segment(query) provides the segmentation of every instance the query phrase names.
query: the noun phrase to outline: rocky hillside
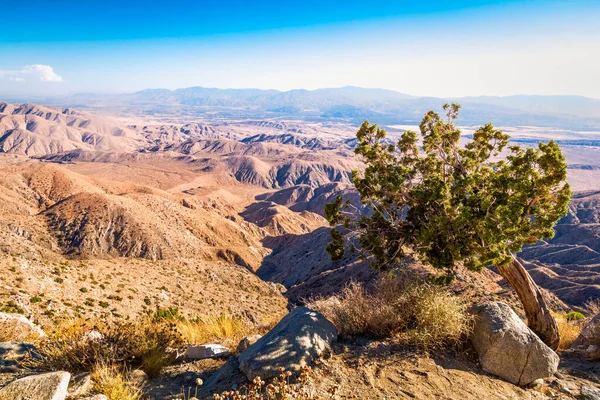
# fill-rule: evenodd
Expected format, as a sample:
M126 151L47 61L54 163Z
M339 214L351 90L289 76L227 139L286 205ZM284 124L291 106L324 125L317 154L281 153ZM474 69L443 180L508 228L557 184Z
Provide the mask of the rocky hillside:
M556 234L553 239L525 248L520 255L531 262L526 266L538 284L553 292L569 305L581 307L591 299L600 298L600 192L581 192L574 195L569 210L569 214L559 222L556 228Z

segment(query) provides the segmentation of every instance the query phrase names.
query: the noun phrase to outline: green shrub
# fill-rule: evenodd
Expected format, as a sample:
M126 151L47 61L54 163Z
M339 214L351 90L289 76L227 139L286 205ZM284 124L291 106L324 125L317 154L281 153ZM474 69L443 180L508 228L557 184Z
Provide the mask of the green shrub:
M573 321L585 319L585 315L579 312L573 311L571 311L565 314L565 319L568 321Z
M40 303L42 300L43 299L39 296L34 296L30 298L30 303L34 304L36 303Z
M24 314L24 310L15 303L15 302L11 300L6 303L6 305L0 307L0 312L10 313L23 314Z
M178 320L182 318L178 315L179 311L178 308L174 307L160 308L160 307L155 310L155 311L153 315L153 320L157 321L166 320Z

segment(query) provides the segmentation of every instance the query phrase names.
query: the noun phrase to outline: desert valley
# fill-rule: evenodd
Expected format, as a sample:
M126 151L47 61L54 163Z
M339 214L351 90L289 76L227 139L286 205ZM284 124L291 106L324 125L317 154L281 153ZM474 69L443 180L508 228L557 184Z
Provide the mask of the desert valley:
M516 380L493 375L467 339L469 321L455 333L426 331L434 339L410 339L420 328L381 328L378 332L368 324L388 318L382 302L372 321L353 331L342 313L369 313L369 294L385 283L369 261L351 253L333 262L326 250L331 235L324 207L339 195L359 210L366 209L353 185L352 171L365 169L362 159L354 154L357 129L366 117L385 128L392 144L408 129L418 130L418 121L429 108L439 109L444 100L413 98L397 93L355 88L308 92L228 91L194 88L180 91L146 91L130 95L51 98L36 104L0 101L0 312L25 319L9 333L7 319L0 328L0 387L19 379L42 371L68 371L72 379L55 376L71 398L157 399L240 398L264 371L284 365L295 374L279 381L289 393L257 398L433 398L456 399L600 398L600 364L592 360L599 347L577 348L578 334L599 309L600 283L600 101L591 99L578 127L574 111L557 112L570 99L535 97L498 105L503 99L463 99L465 119L459 118L463 145L472 140L475 128L491 120L511 136L511 143L531 147L554 138L559 143L568 163L567 179L574 191L567 215L559 221L554 238L525 247L518 257L538 285L561 326L558 372L526 381L525 370L543 367L526 364ZM459 267L455 281L439 289L429 284L431 307L460 298L453 321L461 321L464 306L507 303L523 318L523 306L493 265L480 273ZM238 346L239 340L255 342L257 333L271 340L256 343L268 347L295 325L312 312L306 305L325 314L314 317L314 344L321 357L315 357L310 348L300 363L313 369L299 369L283 356L267 356L267 364ZM108 360L103 351L124 345L114 329L141 329L136 321L145 318L175 330L174 336L146 332L157 348L112 354L132 376L120 395L111 388L96 363ZM409 252L393 269L403 283L426 282L435 271ZM432 321L446 331L444 316ZM38 325L45 331L44 337L34 337Z

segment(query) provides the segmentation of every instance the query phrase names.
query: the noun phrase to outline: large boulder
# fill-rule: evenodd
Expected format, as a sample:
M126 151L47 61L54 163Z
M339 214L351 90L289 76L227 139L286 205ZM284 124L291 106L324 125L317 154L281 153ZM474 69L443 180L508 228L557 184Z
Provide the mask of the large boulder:
M471 340L478 354L481 365L485 371L498 376L514 384L522 386L529 384L537 379L551 376L556 372L559 362L559 356L541 341L526 325L507 304L500 302L491 302L476 306L472 309L476 316L476 320Z
M43 374L29 376L13 381L0 390L0 400L62 400L66 399L70 376L69 372L51 372Z
M280 374L280 368L293 372L299 372L302 367L311 363L328 349L333 341L337 339L338 332L334 325L321 314L306 307L298 307L285 316L276 326L263 337L239 355L239 367L249 380L259 377L264 379L274 377Z
M0 313L0 332L2 332L4 336L9 336L10 340L19 341L26 340L26 339L42 337L46 336L40 327L36 325L21 314Z

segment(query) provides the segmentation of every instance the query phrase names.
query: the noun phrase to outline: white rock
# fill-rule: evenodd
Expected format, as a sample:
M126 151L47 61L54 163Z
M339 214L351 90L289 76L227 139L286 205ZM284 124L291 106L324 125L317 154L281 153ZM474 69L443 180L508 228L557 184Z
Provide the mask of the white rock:
M13 381L0 390L0 400L63 400L67 397L67 392L70 379L70 374L67 372L51 372L43 374L29 376Z
M184 358L197 360L202 359L212 358L223 357L230 355L230 350L222 345L216 344L205 344L207 345L193 346L187 348L183 356Z
M99 332L94 330L90 330L83 333L82 332L81 339L84 341L89 341L93 342L97 341L101 341L105 338L103 334Z

